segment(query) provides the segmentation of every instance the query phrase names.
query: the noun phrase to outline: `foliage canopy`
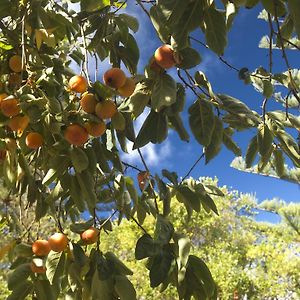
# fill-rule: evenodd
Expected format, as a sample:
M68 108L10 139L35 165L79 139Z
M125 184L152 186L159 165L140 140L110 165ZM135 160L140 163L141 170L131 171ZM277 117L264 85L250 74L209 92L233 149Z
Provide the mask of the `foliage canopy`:
M3 254L10 252L13 272L8 280L8 287L12 292L8 299L25 299L28 294L39 299L56 299L62 294L68 299L136 299L136 292L128 277L132 272L111 252L102 253L100 241L85 252L82 242L76 235L93 226L100 230L100 236L111 227L110 220L117 217L120 226L124 217L137 225L144 234L137 241L134 254L137 260L147 259L151 287L165 289L171 284L176 287L179 299L215 299L219 296L217 286L204 260L191 254L188 237L177 232L170 215L176 200L184 206L189 219L195 213L220 214L213 198L224 194L217 186L188 178L196 164L204 157L207 164L218 155L223 144L238 157L237 169L270 175L299 183L300 152L297 140L300 124L297 112L300 101L300 72L289 64L288 51L300 51L300 13L298 0L263 0L227 1L199 0L183 1L177 0L135 1L156 31L161 43L171 45L169 63L177 68L177 76L172 76L162 68L156 56L150 58L143 75L136 72L140 59L139 46L134 34L140 29L138 19L124 11L128 1L89 0L56 1L34 0L0 0L0 46L1 66L0 139L1 179L7 191L1 212L3 224L9 225L9 230L18 241L13 240L1 250ZM219 59L234 69L223 57L227 42L227 35L242 7L250 9L261 4L264 9L260 15L269 24L269 31L259 44L269 52L268 70L260 66L252 72L246 68L236 69L241 80L254 86L262 95L262 111L253 111L242 101L226 94L216 94L206 75L196 68L201 62L200 52L192 46L200 44L214 52ZM189 141L190 135L181 113L188 110L191 133L203 148L203 153L185 176L165 169L158 175L152 174L142 154L142 148L149 143L161 143L165 141L170 129L175 130L182 141ZM26 237L36 223L49 216L55 221L54 230L68 235L69 244L65 251L52 251L45 257L32 256L30 244L26 244ZM123 161L119 153L127 151L128 141L132 142L143 163L143 171ZM231 137L241 130L255 131L242 161L242 150ZM281 51L286 67L282 73L273 73L273 51ZM79 95L87 89L94 97L91 110L83 109ZM99 67L107 58L114 71L100 80ZM135 89L129 97L121 88L125 86L127 75L134 78ZM148 112L147 118L136 135L134 124L143 112ZM155 219L150 235L142 225L149 214ZM134 180L127 172L128 167L138 172L139 192ZM46 274L32 273L32 262L37 267L47 267ZM187 108L185 100L188 89L196 100ZM81 77L73 85L75 63L79 65ZM35 216L31 225L23 211L34 210ZM278 110L267 111L269 101L278 102ZM93 62L95 71L94 80L89 69ZM107 216L107 207L113 207L113 212ZM40 228L36 226L37 237L41 237ZM30 232L29 242L33 242L34 233ZM124 78L119 68L126 70ZM287 215L287 219L294 223L293 218Z

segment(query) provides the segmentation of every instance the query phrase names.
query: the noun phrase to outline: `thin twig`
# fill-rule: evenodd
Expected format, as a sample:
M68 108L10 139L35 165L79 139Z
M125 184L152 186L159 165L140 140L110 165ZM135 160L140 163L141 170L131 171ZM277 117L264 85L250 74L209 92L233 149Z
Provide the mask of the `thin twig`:
M195 162L184 177L182 179L180 183L182 183L187 177L188 179L188 177L192 172L197 165L202 159L205 155L205 153L202 153L201 155Z
M273 59L273 39L274 31L273 27L272 20L270 13L268 13L268 20L270 32L269 39L269 72L270 76L269 77L269 81L272 82L272 77ZM262 114L263 122L265 125L266 107L268 101L268 97L264 98L262 105Z
M99 228L101 230L113 217L118 211L119 210L114 210L114 212L102 223L101 224Z
M178 76L185 85L186 87L190 88L190 90L194 93L197 98L199 98L199 96L195 90L194 86L190 85L181 74L181 71L178 67L177 72L177 74Z
M144 233L147 234L148 234L148 233L140 223L136 220L134 216L131 216L131 219L137 224L139 228L141 228Z
M143 4L141 0L136 0L136 1L138 4L147 15L151 20L151 18L150 14Z
M277 27L278 32L278 36L282 53L282 56L288 69L288 72L290 80L291 87L290 88L293 94L299 103L300 103L300 98L297 93L298 93L298 91L293 77L290 65L288 59L285 49L282 37L280 26L277 13L277 5L275 1L275 19Z
M300 51L300 47L291 41L281 36L282 40L289 44L295 48ZM278 32L274 31L274 34L279 35Z
M98 78L99 72L98 63L98 59L96 53L94 53L95 65L95 66L94 81L96 82Z
M27 64L26 58L25 41L25 26L26 10L25 13L22 19L22 29L21 46L22 51L21 60L22 63L21 68L21 77L23 80L23 74L24 70L26 67L26 62Z
M126 5L128 0L124 1L114 12L111 13L115 14L120 10Z
M89 77L88 64L88 54L86 40L82 22L80 25L81 34L83 42L84 50L84 57L83 72L84 72L89 84L90 86L91 84L91 82Z
M157 198L154 187L151 180L149 180L149 185L151 188L153 194L155 205L156 211L159 215L159 209L158 205ZM140 149L141 148L137 148L138 153L146 170L149 173L147 174L151 174L151 173L148 167L144 158Z
M143 172L144 170L141 169L136 166L134 166L126 162L122 161L122 164L126 167L132 168L133 169L139 172Z
M237 72L240 72L240 69L236 67L231 64L226 60L225 59L224 57L220 56L218 56L219 60L231 69ZM206 44L199 40L191 36L189 36L190 39L198 43L207 49L211 50L210 49ZM264 79L265 78L256 74L249 74L250 76L255 77L260 79Z

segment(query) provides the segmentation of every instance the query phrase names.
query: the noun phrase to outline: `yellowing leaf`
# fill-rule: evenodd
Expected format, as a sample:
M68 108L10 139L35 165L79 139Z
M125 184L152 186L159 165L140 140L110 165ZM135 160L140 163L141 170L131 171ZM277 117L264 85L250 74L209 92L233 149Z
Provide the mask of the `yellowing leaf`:
M4 258L7 253L15 246L16 242L14 239L13 241L12 241L5 245L1 248L0 249L0 261Z

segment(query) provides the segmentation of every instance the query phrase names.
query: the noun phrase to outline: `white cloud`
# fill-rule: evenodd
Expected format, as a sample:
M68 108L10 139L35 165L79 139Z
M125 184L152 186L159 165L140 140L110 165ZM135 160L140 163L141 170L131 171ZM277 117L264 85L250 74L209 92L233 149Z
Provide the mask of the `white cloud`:
M172 149L171 144L169 141L165 141L162 145L157 145L150 143L141 149L141 151L146 162L149 167L155 167L162 163L162 161L164 161L164 165L166 165L166 161L171 153ZM130 151L132 148L133 143L129 142L128 145L129 153L123 153L121 156L124 161L129 163L133 165L140 164L141 164L141 159L139 155L137 150Z

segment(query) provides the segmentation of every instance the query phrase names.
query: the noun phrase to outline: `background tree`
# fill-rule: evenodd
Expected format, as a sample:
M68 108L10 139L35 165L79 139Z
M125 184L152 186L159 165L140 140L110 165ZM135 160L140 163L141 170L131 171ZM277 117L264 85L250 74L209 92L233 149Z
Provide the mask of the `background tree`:
M258 161L257 172L262 173L271 169L281 178L286 178L285 163L298 169L300 165L299 146L296 141L299 131L299 117L292 111L299 105L299 72L290 65L287 50L299 51L299 12L297 0L194 1L165 0L136 2L156 31L161 43L145 67L144 75L136 73L140 56L138 42L134 37L139 28L138 20L131 15L122 12L128 1L84 0L78 1L12 0L0 2L0 22L1 88L0 103L1 173L4 186L15 203L9 206L34 210L36 224L50 215L56 225L50 230L58 231L48 239L52 250L48 255L40 256L22 248L17 254L13 245L5 249L13 254L12 274L8 278L8 287L12 292L8 299L23 299L27 296L40 299L56 299L61 296L71 299L136 299L136 291L127 277L133 273L112 253L104 252L99 241L85 252L82 238L90 227L102 237L104 231L110 229L110 219L118 218L120 226L125 217L141 230L135 249L136 260L147 259L151 287L164 289L171 285L175 286L178 299L217 299L218 288L207 266L202 258L190 254L190 244L186 235L181 235L170 221L174 198L184 206L189 218L202 208L208 213L220 214L213 198L217 195L223 195L219 188L208 183L187 179L200 160L204 159L207 164L218 154L223 144L238 157L242 152L231 136L241 130L255 131L244 158L247 170ZM235 68L222 57L227 43L227 36L241 5L250 9L259 4L265 8L261 15L269 24L268 36L262 39L261 46L268 48L268 70L260 67L253 71ZM203 148L203 152L188 172L179 179L176 173L166 170L159 174L152 174L142 154L142 148L149 143L161 143L167 138L169 129L175 130L183 141L188 141L190 137L180 114L188 109L191 133ZM225 94L216 94L206 75L197 70L193 76L189 70L197 67L201 61L200 53L195 49L194 44L200 44L216 53L220 60L238 72L240 78L262 93L262 110L254 111L241 101ZM4 220L10 227L11 234L27 242L28 221L23 214L16 217L15 210L3 208ZM143 163L143 170L120 160L120 152L126 152L128 140L132 142ZM286 67L281 73L273 73L273 54L274 50L281 51ZM134 123L145 110L148 114L139 132L135 134ZM99 77L99 66L107 57L112 67L103 74L103 81ZM151 229L145 230L143 223L147 215L153 215ZM196 101L189 107L184 103L188 90ZM128 168L137 171L139 192ZM267 104L274 100L279 103L275 110L269 111ZM171 76L166 69L177 67L177 76ZM79 75L72 70L76 62L80 68ZM91 77L90 62L94 63L95 74ZM34 235L29 235L29 241L34 243ZM204 34L198 36L198 29Z
M256 222L255 217L261 207L252 195L231 191L223 187L224 196L215 196L214 199L218 207L221 218L213 214L194 214L188 223L184 216L184 206L174 201L170 218L177 230L184 233L191 241L192 253L205 259L212 273L218 287L218 294L221 299L232 299L234 291L238 291L240 297L247 295L249 299L263 299L288 298L297 299L299 295L299 277L298 270L300 262L298 255L299 251L299 242L296 233L287 226L283 218L278 224ZM176 299L176 288L169 289L162 295L145 284L146 277L144 265L135 261L133 251L136 239L139 235L139 230L131 222L125 221L122 226L103 236L100 241L103 248L118 253L119 257L126 259L128 265L134 272L132 279L140 299ZM288 204L281 202L281 209L288 211L293 206L295 211L299 209L299 204ZM204 178L200 181L216 186L217 181L210 178ZM145 221L144 228L151 230L151 219ZM269 207L270 211L274 210Z

